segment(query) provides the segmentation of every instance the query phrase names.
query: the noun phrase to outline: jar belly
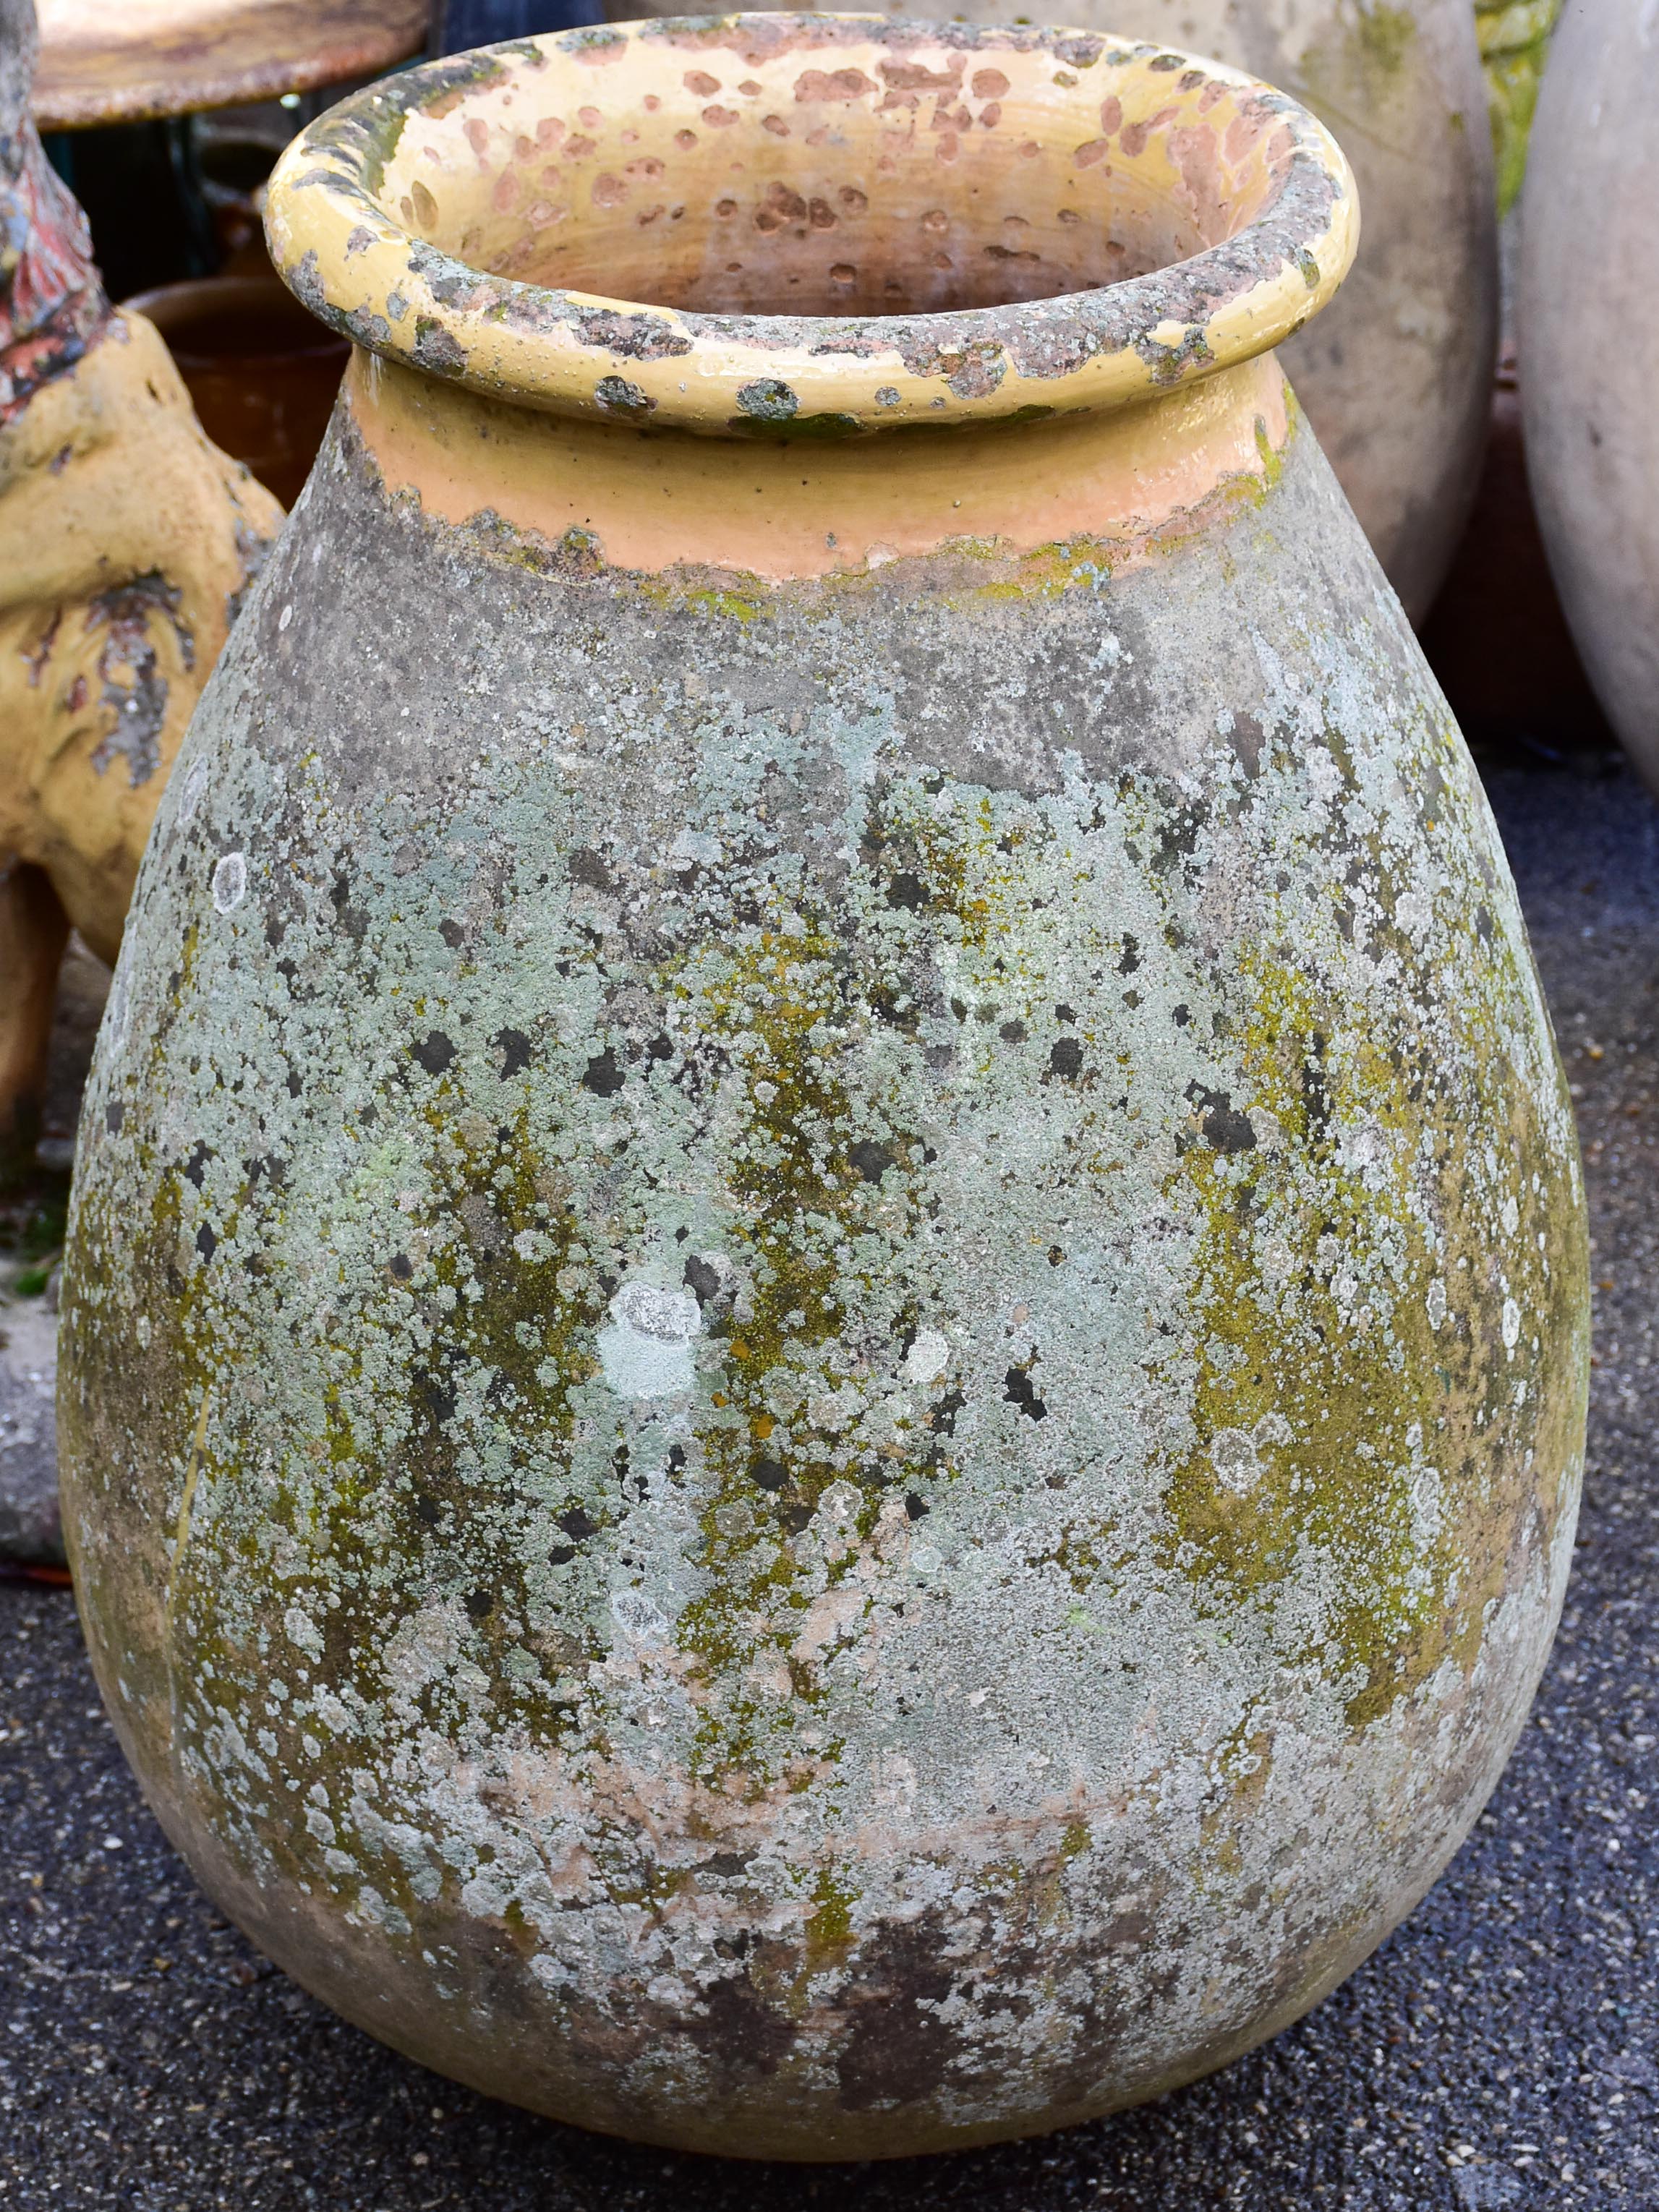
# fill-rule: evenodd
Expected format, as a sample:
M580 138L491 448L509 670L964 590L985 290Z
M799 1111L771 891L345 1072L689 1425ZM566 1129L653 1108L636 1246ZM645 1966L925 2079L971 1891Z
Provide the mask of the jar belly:
M423 520L340 428L198 715L146 864L94 1082L66 1298L65 1511L95 1666L158 1811L208 1886L280 1962L345 2013L427 2063L563 2118L693 2148L800 2157L873 2155L990 2139L1081 2118L1192 2078L1295 2017L1364 1955L1431 1881L1484 1802L1520 1723L1554 1623L1575 1515L1584 1407L1586 1256L1572 1123L1508 875L1467 757L1311 439L1294 434L1268 483L1115 576L1078 543L1020 557L979 544L803 585L607 570L601 549Z

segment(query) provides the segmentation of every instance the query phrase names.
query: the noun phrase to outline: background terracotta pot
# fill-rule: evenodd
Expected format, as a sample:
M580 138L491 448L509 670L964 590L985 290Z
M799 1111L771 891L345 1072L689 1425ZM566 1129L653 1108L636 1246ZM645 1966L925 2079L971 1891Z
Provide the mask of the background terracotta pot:
M1524 200L1518 331L1528 461L1535 503L1553 572L1579 650L1609 720L1645 781L1659 790L1659 416L1653 401L1653 363L1659 356L1659 240L1652 216L1659 190L1659 21L1648 0L1569 0L1556 32L1537 111Z
M1425 616L1468 520L1481 463L1497 338L1498 276L1492 149L1480 122L1486 101L1469 0L1413 0L1377 9L1326 0L1059 0L1030 16L1212 55L1286 89L1322 118L1340 143L1357 177L1364 216L1359 255L1337 301L1282 349L1285 368L1383 566L1414 622ZM996 0L915 6L896 0L884 12L996 23L1010 15ZM612 21L676 15L675 1L609 0Z
M349 351L348 342L320 325L274 276L218 276L183 283L137 295L126 305L149 317L167 343L204 428L213 443L249 468L284 507L292 507L307 478L326 428Z
M1153 2094L1224 2062L1316 2002L1410 1908L1469 1827L1513 1741L1553 1628L1576 1516L1586 1383L1586 1252L1571 1114L1498 838L1443 700L1270 349L1331 295L1352 249L1352 182L1329 136L1280 94L1165 49L1125 57L1088 34L756 15L584 33L431 65L342 105L291 149L270 187L272 253L296 291L360 343L320 461L198 716L151 848L93 1074L64 1285L64 1516L94 1666L151 1802L212 1893L301 1981L422 2061L550 2113L652 2140L750 2156L886 2156L1032 2131Z

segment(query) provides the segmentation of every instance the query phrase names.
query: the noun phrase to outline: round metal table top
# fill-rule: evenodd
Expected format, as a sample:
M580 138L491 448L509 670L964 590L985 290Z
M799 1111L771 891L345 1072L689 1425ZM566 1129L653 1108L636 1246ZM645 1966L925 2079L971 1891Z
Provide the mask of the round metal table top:
M212 107L257 101L371 74L416 53L426 40L429 0L39 0L40 50L33 95L33 118L41 130L66 129L181 114Z

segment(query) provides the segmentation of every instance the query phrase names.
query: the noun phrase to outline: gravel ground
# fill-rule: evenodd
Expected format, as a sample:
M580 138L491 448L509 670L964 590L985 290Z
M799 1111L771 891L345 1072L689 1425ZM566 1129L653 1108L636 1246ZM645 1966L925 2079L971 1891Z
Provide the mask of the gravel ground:
M102 2211L532 2212L777 2212L832 2203L865 2212L1049 2212L1085 2205L1111 2212L1468 2208L1659 2208L1659 1383L1654 1370L1655 1157L1659 1126L1659 812L1626 775L1507 771L1492 777L1581 1112L1595 1221L1598 1344L1581 1544L1560 1635L1532 1721L1476 1834L1413 1919L1309 2020L1224 2074L1150 2108L1054 2137L945 2160L817 2171L668 2157L536 2121L422 2072L337 2021L262 1960L203 1900L142 1806L97 1704L67 1593L13 1583L0 1596L0 2212L58 2207Z

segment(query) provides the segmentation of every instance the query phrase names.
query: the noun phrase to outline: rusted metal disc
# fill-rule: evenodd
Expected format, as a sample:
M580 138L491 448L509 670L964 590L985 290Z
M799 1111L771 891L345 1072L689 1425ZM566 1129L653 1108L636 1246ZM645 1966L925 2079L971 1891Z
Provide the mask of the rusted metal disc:
M32 103L36 123L41 129L72 129L112 122L137 120L270 98L371 73L410 56L425 42L428 0L40 0L40 52Z

